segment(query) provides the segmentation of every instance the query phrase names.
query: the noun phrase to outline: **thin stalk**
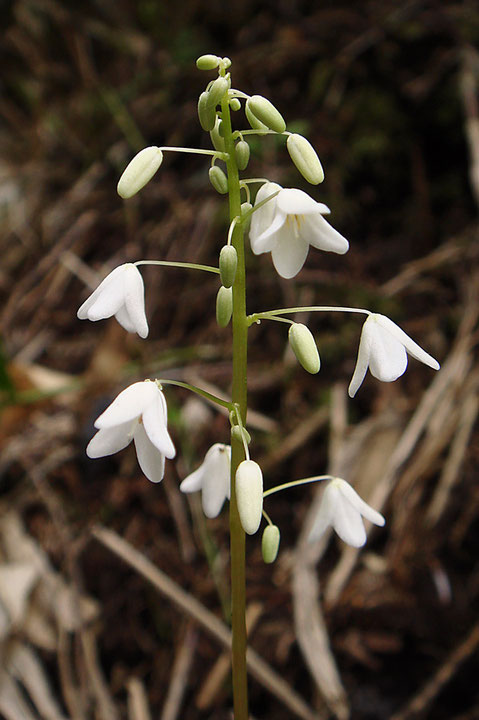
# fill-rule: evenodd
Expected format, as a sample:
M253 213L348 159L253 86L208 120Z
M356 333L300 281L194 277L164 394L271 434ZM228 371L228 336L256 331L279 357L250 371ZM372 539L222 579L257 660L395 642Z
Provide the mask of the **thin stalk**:
M235 720L248 720L248 704L246 658L247 640L245 617L245 534L241 525L236 501L235 478L237 468L245 456L242 442L232 434L230 524L231 581L232 609L232 669L234 716ZM232 244L236 250L238 258L237 270L233 287L233 311L232 320L233 342L233 366L232 401L238 407L243 426L246 424L247 402L247 338L245 264L244 253L244 231L241 223L236 222L232 234ZM222 125L227 156L226 164L228 177L230 221L241 215L241 198L238 168L236 162L229 104L227 94L221 102L222 114Z

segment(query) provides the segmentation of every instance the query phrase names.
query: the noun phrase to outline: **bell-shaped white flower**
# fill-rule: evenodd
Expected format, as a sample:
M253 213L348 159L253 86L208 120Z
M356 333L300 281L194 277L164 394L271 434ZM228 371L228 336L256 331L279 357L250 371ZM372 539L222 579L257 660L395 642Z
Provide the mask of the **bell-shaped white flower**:
M199 468L185 478L180 485L180 490L185 493L190 493L202 490L202 510L208 518L215 518L220 512L226 499L230 499L230 480L231 446L217 443L207 451L203 462Z
M408 361L407 354L408 354L437 371L440 367L439 363L408 336L403 330L387 317L381 314L370 314L363 325L355 370L348 390L350 397L354 397L362 383L369 366L372 376L384 382L393 382L405 372Z
M165 457L172 459L176 453L174 446L167 429L167 407L164 395L155 382L147 380L133 384L121 392L111 404L97 419L94 424L98 431L87 446L86 452L91 459L111 455L125 448L133 439L139 464L146 477L153 482L160 482L164 475Z
M366 541L366 533L362 518L363 517L378 526L384 526L385 520L381 514L370 507L345 480L338 478L333 478L325 488L320 507L309 537L310 541L318 540L328 527L332 526L342 540L353 547L362 547Z
M114 269L100 284L81 306L77 313L79 319L88 319L92 321L96 321L114 316L123 328L129 332L136 333L142 338L146 338L149 330L145 312L144 285L142 277L136 266L131 263L126 263Z
M309 245L321 250L343 254L349 249L349 242L322 217L331 211L326 205L317 202L306 193L298 189L285 189L275 183L268 182L261 186L256 197L255 205L257 205L275 192L279 193L253 213L249 234L252 251L256 254L271 252L273 263L279 275L285 278L292 278L301 270L307 257Z

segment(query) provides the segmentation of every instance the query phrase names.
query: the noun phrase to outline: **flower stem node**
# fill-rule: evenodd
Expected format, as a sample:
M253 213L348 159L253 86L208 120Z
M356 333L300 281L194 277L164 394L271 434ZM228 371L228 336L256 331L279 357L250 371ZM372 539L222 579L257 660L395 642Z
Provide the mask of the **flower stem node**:
M221 248L219 259L220 278L223 286L229 288L233 285L235 278L238 260L236 249L231 245L226 245Z
M283 133L286 128L286 124L284 118L270 101L263 97L258 95L254 95L247 100L246 106L255 118L261 122L267 128L279 133Z
M131 197L141 190L152 178L161 165L163 158L163 152L156 146L150 146L140 151L130 162L125 169L120 178L117 187L117 192L123 199L127 199Z
M212 185L217 192L221 194L226 194L228 191L228 180L226 174L217 166L215 165L209 168L209 178Z
M249 433L245 428L241 429L238 425L234 425L231 430L231 436L240 441L241 442L245 441L249 445L251 441L251 437Z
M306 371L312 374L319 372L320 366L320 358L314 338L311 332L306 325L299 323L293 323L290 327L288 335L290 345L298 361Z
M216 300L216 317L218 325L223 328L227 327L231 319L233 304L233 297L232 288L221 286L218 292Z
M142 338L147 338L149 330L145 312L144 287L142 276L135 265L131 263L126 263L114 269L100 284L81 306L77 313L77 317L81 320L87 319L94 322L114 316L121 326L130 333L136 333Z
M214 108L220 103L224 95L228 90L230 85L229 80L225 77L220 76L213 82L209 88L208 93L208 104Z
M317 153L307 139L298 134L290 134L287 140L287 149L292 160L298 170L305 179L311 184L316 185L324 181L324 172Z
M196 65L199 70L212 70L218 67L221 59L219 57L212 54L206 54L199 57L196 61Z
M280 542L280 531L278 526L268 524L263 532L262 541L262 553L263 561L267 564L272 564L276 559L278 553Z
M310 541L318 540L329 526L333 528L342 540L353 547L360 547L365 544L367 537L362 518L363 517L378 526L384 526L385 520L383 516L368 505L346 481L340 478L332 478L324 491L320 507L309 536Z
M208 518L218 517L225 500L230 498L230 477L231 447L227 445L216 443L207 452L203 462L199 468L185 478L180 485L180 491L184 493L190 493L202 490L202 505L204 513Z
M255 462L251 460L245 460L240 463L236 472L236 498L241 524L245 532L251 535L257 532L261 522L263 503L263 478L260 466Z
M198 102L198 116L202 129L208 132L212 131L215 126L216 118L216 111L215 106L211 105L209 101L209 93L205 91L200 94Z
M235 153L237 165L239 170L241 171L245 170L248 164L250 156L250 147L248 143L244 140L240 140L235 147Z

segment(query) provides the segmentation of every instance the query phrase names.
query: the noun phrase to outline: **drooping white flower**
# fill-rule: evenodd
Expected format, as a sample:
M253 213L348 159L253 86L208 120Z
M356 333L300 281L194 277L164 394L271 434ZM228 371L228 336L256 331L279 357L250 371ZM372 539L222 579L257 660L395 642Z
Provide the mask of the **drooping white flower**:
M105 411L97 419L94 424L98 431L87 446L86 452L91 459L111 455L128 446L133 439L139 464L148 479L153 482L160 482L164 475L165 457L172 459L176 453L173 443L167 429L167 407L164 395L155 382L147 380L133 384L121 392Z
M79 319L88 319L92 321L96 321L114 316L123 328L129 332L136 333L142 338L146 338L149 330L145 313L144 286L142 277L136 266L131 263L126 263L114 269L100 284L81 306L77 313Z
M405 372L408 360L407 353L421 362L436 370L440 367L439 363L416 343L398 326L386 316L377 313L369 315L363 326L356 365L350 385L348 390L350 397L354 397L366 374L368 367L374 377L384 382L393 382Z
M345 480L338 478L333 478L325 488L320 507L309 537L310 541L318 540L328 527L332 526L342 540L353 547L362 547L366 541L366 533L362 518L363 517L378 526L382 526L386 523L384 518L381 514L370 507Z
M202 510L208 518L215 518L220 512L225 500L230 498L230 480L231 446L217 443L208 450L202 463L199 468L185 478L180 485L180 490L185 493L190 493L202 490Z
M271 251L273 263L279 275L285 278L292 278L301 270L307 257L309 245L321 250L343 254L349 249L349 242L323 218L323 214L331 212L326 205L317 202L306 193L298 189L285 189L275 183L268 182L261 186L256 197L255 205L257 205L275 192L279 193L253 213L249 235L252 250L256 255Z

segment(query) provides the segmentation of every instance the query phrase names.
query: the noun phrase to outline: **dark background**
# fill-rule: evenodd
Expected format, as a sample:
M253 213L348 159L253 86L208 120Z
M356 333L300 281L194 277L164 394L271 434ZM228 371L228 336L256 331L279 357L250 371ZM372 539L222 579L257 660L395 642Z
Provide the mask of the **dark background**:
M95 619L69 630L57 624L56 641L42 646L20 621L4 630L4 675L13 677L7 644L18 638L34 651L57 702L67 717L143 717L126 704L130 678L140 678L154 717L171 718L164 706L175 678L180 678L179 718L227 718L231 701L228 674L199 710L197 696L218 656L218 644L90 535L98 522L116 531L219 617L228 611L227 513L208 523L176 488L213 442L228 442L228 420L175 388L167 390L171 430L178 452L161 487L150 484L140 473L132 450L93 463L84 454L94 419L124 386L144 377L177 377L227 393L230 381L230 333L215 326L216 278L178 270L143 269L150 336L146 342L127 334L112 320L95 324L77 321L76 312L91 286L122 262L151 258L215 264L228 227L225 204L209 185L205 158L167 153L159 173L139 196L126 203L115 194L118 177L134 153L149 144L210 147L196 117L197 97L214 74L198 72L194 59L206 52L231 56L234 87L270 98L286 118L289 130L305 134L317 150L327 174L323 185L309 189L289 160L282 141L271 138L251 140L252 158L246 174L301 188L332 208L331 223L350 240L351 249L344 258L311 250L303 271L289 283L277 277L269 255L247 256L250 311L302 304L333 304L365 307L389 315L443 364L440 376L412 360L405 376L390 386L368 377L353 402L344 397L354 366L361 324L355 316L304 316L321 350L322 370L311 378L289 356L282 324L264 323L250 333L250 407L261 415L252 424L252 456L262 464L267 486L341 466L344 477L358 483L370 500L379 486L387 527L374 533L335 594L330 584L348 558L336 539L316 555L322 611L353 719L479 718L477 687L478 540L477 439L477 203L479 199L478 35L479 13L474 2L222 2L59 2L52 0L1 2L0 155L1 439L0 482L2 521L13 512L54 570L76 593L97 600ZM281 554L273 568L262 564L259 537L248 540L248 600L262 605L252 644L290 686L325 717L329 714L308 671L293 614L302 598L291 588L298 538L316 492L310 486L275 498L266 507L282 530ZM252 679L251 708L254 717L290 718L292 710ZM190 664L186 671L171 668L186 646ZM245 127L242 110L235 117L236 128ZM85 648L87 640L95 649L95 663ZM3 565L14 562L4 547Z

